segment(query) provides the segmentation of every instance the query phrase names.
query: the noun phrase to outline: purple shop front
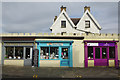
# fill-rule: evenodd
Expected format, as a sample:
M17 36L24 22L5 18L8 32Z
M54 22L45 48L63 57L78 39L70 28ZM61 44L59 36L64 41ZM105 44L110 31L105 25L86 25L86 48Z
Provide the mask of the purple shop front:
M116 68L118 65L118 57L117 42L119 41L84 41L85 45L85 67L88 67L88 60L94 60L94 66L109 66L109 60L113 60L115 63Z

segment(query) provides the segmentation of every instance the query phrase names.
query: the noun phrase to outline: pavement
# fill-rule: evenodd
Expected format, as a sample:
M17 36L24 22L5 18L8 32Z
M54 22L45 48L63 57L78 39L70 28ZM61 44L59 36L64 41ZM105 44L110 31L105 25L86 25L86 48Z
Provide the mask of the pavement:
M86 68L82 68L76 67L78 68L62 67L38 67L26 66L22 67L14 66L3 66L2 69L2 77L5 78L22 78L20 77L25 78L117 78L119 77L120 79L120 67L119 69L106 67L94 67Z

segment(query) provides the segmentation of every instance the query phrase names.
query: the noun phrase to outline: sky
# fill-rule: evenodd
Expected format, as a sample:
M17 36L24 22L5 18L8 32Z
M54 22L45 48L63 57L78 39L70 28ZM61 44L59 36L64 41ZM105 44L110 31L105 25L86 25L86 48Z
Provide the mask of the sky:
M0 31L1 34L1 32L4 33L51 33L50 29L48 29L52 26L54 18L54 17L59 15L60 13L60 8L62 5L66 7L67 7L67 11L66 11L69 16L69 17L74 18L81 18L84 12L84 6L90 6L91 11L90 11L91 13L98 22L102 28L103 29L99 32L102 33L118 33L118 3L116 2L2 2L2 31Z

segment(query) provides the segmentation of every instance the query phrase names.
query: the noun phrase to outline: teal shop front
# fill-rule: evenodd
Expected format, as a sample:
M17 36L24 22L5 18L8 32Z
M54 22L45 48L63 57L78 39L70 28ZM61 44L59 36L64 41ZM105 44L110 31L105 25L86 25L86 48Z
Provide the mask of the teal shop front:
M40 63L41 59L42 61L47 60L51 61L54 60L59 60L60 62L60 66L64 66L73 67L72 52L72 45L73 41L42 41L38 40L36 41L37 45L37 50L38 48L39 52L38 67L42 66ZM50 67L52 66L47 65Z

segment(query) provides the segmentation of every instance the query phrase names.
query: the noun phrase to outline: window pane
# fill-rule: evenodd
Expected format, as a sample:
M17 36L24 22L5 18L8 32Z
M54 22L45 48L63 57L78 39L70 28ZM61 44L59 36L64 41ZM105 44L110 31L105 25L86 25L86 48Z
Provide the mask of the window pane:
M18 58L16 59L22 59L23 57L23 47L15 47L15 54L14 59Z
M40 54L40 59L49 59L49 47L41 47Z
M96 59L100 59L100 48L95 48L95 57Z
M66 21L61 21L61 28L66 28Z
M68 48L62 48L61 58L64 59L68 59Z
M107 58L107 53L106 48L102 48L102 58L105 59Z
M6 51L5 58L7 58L12 59L13 57L14 51L14 47L6 47Z
M58 59L59 57L59 51L58 47L50 47L50 59Z
M30 58L30 48L26 48L26 59L29 58Z
M88 59L93 59L93 47L88 47Z
M115 47L109 47L109 58L115 58Z

